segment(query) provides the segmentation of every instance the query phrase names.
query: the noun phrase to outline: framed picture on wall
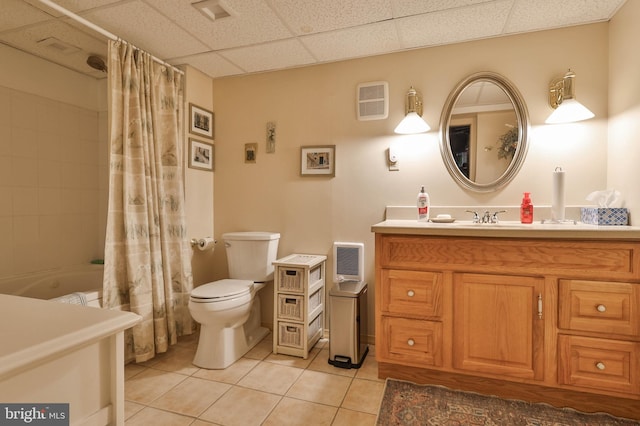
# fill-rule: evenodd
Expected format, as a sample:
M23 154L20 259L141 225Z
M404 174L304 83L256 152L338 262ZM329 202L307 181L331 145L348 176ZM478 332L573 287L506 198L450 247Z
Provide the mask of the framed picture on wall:
M301 176L335 176L335 145L326 145L322 146L301 146Z
M188 166L191 168L212 171L214 170L214 158L215 154L214 149L214 145L189 138L189 161Z
M209 111L190 103L189 105L190 117L189 132L209 139L214 139L214 114L210 111Z

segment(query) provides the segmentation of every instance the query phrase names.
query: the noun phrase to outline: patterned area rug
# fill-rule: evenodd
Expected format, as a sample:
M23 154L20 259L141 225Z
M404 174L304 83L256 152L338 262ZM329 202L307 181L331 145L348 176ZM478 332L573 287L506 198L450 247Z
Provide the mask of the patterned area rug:
M640 422L618 418L603 413L589 414L566 408L562 409L545 404L503 399L492 396L487 396L471 392L454 391L444 387L428 385L418 385L409 382L387 379L383 398L377 420L377 425L384 426L399 425L422 426L431 425L444 426L479 425L488 426L509 425L544 426L585 425L638 426Z

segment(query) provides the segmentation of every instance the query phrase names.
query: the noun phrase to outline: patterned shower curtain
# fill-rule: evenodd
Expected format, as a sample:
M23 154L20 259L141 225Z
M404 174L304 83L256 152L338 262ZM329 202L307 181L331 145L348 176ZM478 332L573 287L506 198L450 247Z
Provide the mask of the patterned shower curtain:
M126 334L125 359L143 362L167 350L169 345L176 343L178 335L191 334L194 326L188 308L189 296L193 286L191 271L191 249L186 237L183 177L183 100L182 75L171 68L159 64L148 54L124 42L114 41L109 43L108 77L110 96L110 164L109 195L103 292L103 306L107 308L131 311L142 316L142 321Z

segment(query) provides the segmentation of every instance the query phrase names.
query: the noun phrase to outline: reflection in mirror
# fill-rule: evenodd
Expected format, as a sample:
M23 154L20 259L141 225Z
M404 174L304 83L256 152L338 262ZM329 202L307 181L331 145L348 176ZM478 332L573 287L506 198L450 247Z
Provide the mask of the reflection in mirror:
M525 104L515 87L500 75L493 73L486 72L473 75L463 80L450 95L445 105L441 121L441 152L446 165L451 175L465 188L480 192L494 191L508 183L517 173L526 155L528 132L528 118Z

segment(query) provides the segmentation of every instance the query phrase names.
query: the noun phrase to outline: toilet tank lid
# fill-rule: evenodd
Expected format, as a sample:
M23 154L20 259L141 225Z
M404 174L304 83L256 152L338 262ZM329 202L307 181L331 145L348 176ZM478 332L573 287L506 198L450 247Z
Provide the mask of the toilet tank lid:
M223 240L237 241L240 240L275 240L280 238L280 233L253 231L251 232L231 232L223 234Z

